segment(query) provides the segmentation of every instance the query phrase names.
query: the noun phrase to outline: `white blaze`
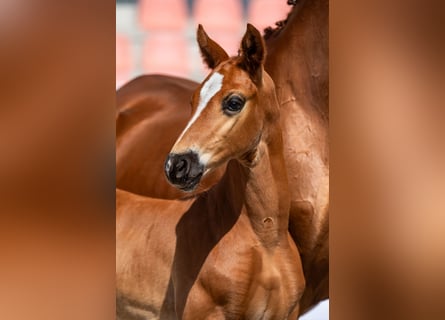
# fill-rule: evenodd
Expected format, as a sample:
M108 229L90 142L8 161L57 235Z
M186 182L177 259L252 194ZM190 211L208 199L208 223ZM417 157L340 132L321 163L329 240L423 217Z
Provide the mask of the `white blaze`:
M222 86L223 79L223 75L217 72L215 72L204 84L201 89L200 94L199 103L197 107L196 111L184 130L183 131L177 141L180 141L184 134L191 126L197 119L208 104L208 103L215 94L218 93Z

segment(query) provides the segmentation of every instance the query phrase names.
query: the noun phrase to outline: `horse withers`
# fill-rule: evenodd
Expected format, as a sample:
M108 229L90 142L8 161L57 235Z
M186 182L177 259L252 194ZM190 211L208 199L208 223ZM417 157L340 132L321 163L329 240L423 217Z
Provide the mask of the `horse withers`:
M207 174L227 163L227 168L221 180L206 192L185 200L166 200L144 197L117 189L117 302L118 318L125 319L155 318L160 319L296 319L299 314L299 301L304 291L305 282L298 250L288 231L290 196L284 156L279 107L273 81L263 68L266 53L262 36L253 26L248 25L238 56L229 58L226 52L205 33L202 27L198 27L198 43L205 61L212 71L194 93L192 100L193 115L175 143L165 162L165 174L171 185L188 192L193 191Z

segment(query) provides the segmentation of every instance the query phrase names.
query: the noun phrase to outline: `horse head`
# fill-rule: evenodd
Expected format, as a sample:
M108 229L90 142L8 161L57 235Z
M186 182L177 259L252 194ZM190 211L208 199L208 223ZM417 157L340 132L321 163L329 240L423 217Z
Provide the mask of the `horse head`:
M192 117L172 148L165 162L165 173L168 180L171 184L185 191L191 191L195 189L204 175L221 165L232 159L236 159L247 166L254 166L258 156L257 147L260 142L267 134L266 122L276 120L279 114L273 81L264 70L266 51L263 39L259 31L249 23L240 45L238 56L230 57L223 48L208 36L200 24L198 28L197 35L199 47L204 61L212 71L194 93L191 100L192 110Z

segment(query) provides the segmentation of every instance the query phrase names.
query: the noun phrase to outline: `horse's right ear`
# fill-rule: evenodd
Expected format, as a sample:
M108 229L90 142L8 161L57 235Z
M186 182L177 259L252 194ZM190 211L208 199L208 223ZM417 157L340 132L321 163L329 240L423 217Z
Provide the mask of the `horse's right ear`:
M201 24L199 24L197 32L197 39L200 50L202 56L204 61L210 69L214 69L217 65L223 61L228 59L229 57L225 50L218 44L209 37L204 30Z

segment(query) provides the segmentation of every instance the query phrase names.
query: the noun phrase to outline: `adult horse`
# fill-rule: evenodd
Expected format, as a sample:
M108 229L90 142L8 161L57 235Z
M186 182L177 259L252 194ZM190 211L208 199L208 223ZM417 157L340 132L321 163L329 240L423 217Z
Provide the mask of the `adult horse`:
M289 230L300 251L306 282L306 289L301 301L301 309L305 311L328 296L328 277L329 273L328 246L329 221L328 217L329 197L328 100L328 0L306 0L295 3L286 21L279 24L278 28L266 30L266 44L268 52L265 68L275 82L282 115L281 119L284 132L284 152L291 194ZM118 91L117 144L117 186L128 191L161 198L174 198L185 196L166 183L161 171L165 157L192 115L188 100L197 84L177 78L157 76L145 76L133 80ZM220 170L203 182L201 191L216 182L224 171Z
M193 116L175 143L165 163L165 173L169 181L176 187L186 191L193 190L207 173L229 161L223 177L216 185L206 192L185 200L168 200L144 197L117 189L117 262L118 318L201 319L296 319L299 315L299 302L304 290L304 278L298 250L288 231L290 196L284 159L279 107L273 81L263 68L265 53L263 40L258 30L249 24L241 44L240 55L232 58L217 44L209 39L200 25L198 37L205 61L213 70L196 91L192 100Z

